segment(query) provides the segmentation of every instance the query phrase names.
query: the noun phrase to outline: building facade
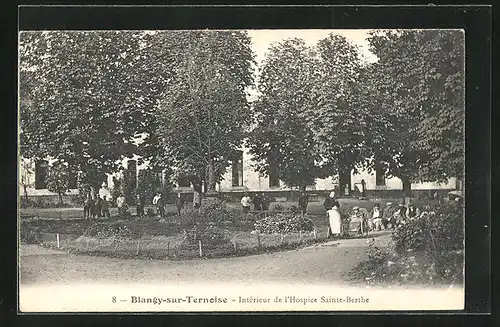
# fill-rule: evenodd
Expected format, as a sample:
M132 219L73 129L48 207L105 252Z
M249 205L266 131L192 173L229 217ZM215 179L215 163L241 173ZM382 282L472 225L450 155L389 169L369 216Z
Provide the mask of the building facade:
M240 157L238 161L233 163L224 176L224 178L219 184L217 189L221 192L257 192L261 191L268 192L289 191L293 190L288 187L271 173L270 176L264 176L255 170L252 156L246 148L240 152ZM339 185L339 180L338 176L334 176L322 179L316 179L314 184L307 187L307 191L321 191L338 190L340 196L350 195L361 187L361 181L365 180L366 190L369 193L385 193L397 191L402 191L403 187L402 182L399 178L394 177L390 178L386 178L383 173L376 172L361 171L355 175L352 171L347 181L347 185ZM447 183L411 183L412 190L417 191L447 191L457 189L457 182L455 178L450 178Z
M292 188L288 187L272 171L269 176L265 176L255 170L252 156L246 148L240 151L239 159L234 161L226 171L221 182L217 186L217 190L222 193L237 194L245 192L268 192L277 194L292 191ZM344 185L340 185L338 176L321 179L317 179L314 184L307 187L308 191L320 193L332 190L336 190L339 196L344 196L356 194L356 190L361 190L361 180L365 181L366 190L368 195L377 194L381 196L398 194L402 189L402 181L397 177L387 178L377 171L370 173L364 170L356 174L352 172ZM28 196L55 196L55 194L48 191L46 186L47 170L52 160L43 160L36 162L24 160L20 166L19 183L20 196L23 194L25 184ZM447 192L458 188L456 178L450 178L447 183L411 183L412 191L419 192L430 192L434 191ZM147 168L147 163L137 165L138 156L131 159L124 159L121 164L137 177L140 170ZM113 186L113 177L118 177L121 173L109 174L107 180L103 182L102 186L99 192L100 196L110 196ZM76 175L70 182L70 191L66 194L71 195L79 194L76 184L77 179ZM191 187L183 182L177 184L173 191L190 192ZM164 179L165 175L160 177Z

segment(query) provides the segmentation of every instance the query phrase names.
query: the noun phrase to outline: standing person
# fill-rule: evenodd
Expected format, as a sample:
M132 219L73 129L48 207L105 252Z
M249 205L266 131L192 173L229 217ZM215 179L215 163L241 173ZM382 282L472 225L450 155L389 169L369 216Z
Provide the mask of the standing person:
M362 179L361 182L361 197L364 198L366 197L366 183L364 179Z
M110 218L110 214L109 207L110 205L108 201L104 195L101 202L101 208L102 216L106 218Z
M96 218L97 213L96 212L96 200L93 195L90 199L90 215L92 219Z
M332 209L328 210L329 226L328 238L329 237L333 236L337 237L341 234L342 230L342 222L341 217L338 206L333 206Z
M375 203L375 204L370 213L368 223L370 229L372 230L376 230L380 231L382 227L383 214L378 203Z
M340 211L340 205L336 198L335 197L335 192L333 191L331 191L329 195L325 200L323 204L323 205L327 211L332 209L335 205Z
M266 194L265 193L261 193L262 209L264 211L268 211L270 206L270 204L272 201L272 199Z
M98 195L96 196L95 205L95 213L99 219L102 217L102 200L100 196Z
M157 214L162 220L164 217L164 213L165 207L164 209L165 203L162 195L159 191L156 197L155 196L156 201L155 204L157 212Z
M117 199L116 201L118 209L119 215L121 218L125 218L125 213L127 208L126 205L126 200L122 192Z
M175 203L176 205L178 215L180 215L182 210L184 206L185 200L181 193L179 192L177 195Z
M144 215L144 211L145 203L143 194L139 193L138 192L136 199L136 212L138 217L142 218Z
M254 206L254 210L257 211L262 211L263 209L263 198L261 194L256 194L253 200Z
M249 213L250 209L250 206L252 201L248 193L245 193L241 200L241 204L243 209L243 213L245 214Z
M298 200L299 207L301 210L303 216L306 214L309 198L308 194L304 191L305 192L302 192Z
M91 204L92 200L91 199L90 194L88 194L84 202L84 214L83 218L86 219L90 219L91 217Z

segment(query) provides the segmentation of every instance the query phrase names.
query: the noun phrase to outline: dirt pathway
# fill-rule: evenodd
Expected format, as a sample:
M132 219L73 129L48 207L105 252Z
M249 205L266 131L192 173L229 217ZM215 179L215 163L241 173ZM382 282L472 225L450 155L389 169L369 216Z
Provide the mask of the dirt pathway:
M342 276L347 273L358 263L365 258L368 245L368 239L352 239L327 243L298 250L242 257L218 259L179 261L164 261L129 259L120 259L79 255L45 249L34 245L23 245L21 249L21 285L39 285L85 283L142 283L167 281L172 282L222 281L251 283L257 282L332 283L347 283ZM387 243L389 235L376 236L376 242L381 245Z

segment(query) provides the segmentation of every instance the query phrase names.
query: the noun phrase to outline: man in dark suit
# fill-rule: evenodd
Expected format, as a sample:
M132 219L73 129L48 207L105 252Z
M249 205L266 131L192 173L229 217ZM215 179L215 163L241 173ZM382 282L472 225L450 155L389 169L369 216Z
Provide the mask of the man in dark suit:
M309 198L308 194L304 191L305 192L302 192L298 200L299 208L301 209L302 215L305 215L306 213L307 208L309 200Z

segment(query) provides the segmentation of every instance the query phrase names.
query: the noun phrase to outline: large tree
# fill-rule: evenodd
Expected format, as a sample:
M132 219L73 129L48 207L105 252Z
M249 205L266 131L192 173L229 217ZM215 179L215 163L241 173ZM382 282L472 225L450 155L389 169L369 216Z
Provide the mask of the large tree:
M463 58L464 53L463 34L459 31L426 30L422 31L404 31L385 31L372 33L369 41L371 50L379 59L368 68L364 80L364 104L369 112L370 125L367 145L374 155L372 165L386 172L387 176L398 176L403 181L403 195L411 196L411 183L425 181L443 181L452 176L463 177L464 144L463 139L464 109Z
M364 142L367 126L365 118L366 113L363 107L359 105L360 97L360 86L359 82L362 65L358 49L343 36L331 34L317 43L319 73L314 83L311 105L305 113L307 124L313 132L314 140L317 144L322 156L326 158L332 167L331 174L350 175L351 171L357 168L357 164L362 163L367 156L366 149Z
M160 103L157 119L157 130L160 140L163 161L174 167L176 176L188 178L197 192L202 192L202 185L206 185L205 191L213 191L217 182L222 176L235 152L240 147L251 118L251 114L247 100L247 89L252 83L252 73L253 55L248 35L243 31L193 31L183 32L188 40L186 51L175 69L175 74Z
M153 144L149 148L144 146L145 152L156 144L149 140L155 136L148 133L154 123L152 111L159 94L169 80L173 63L175 44L174 35L131 31L53 31L49 32L21 32L20 37L20 120L21 156L29 158L40 158L51 157L67 164L73 175L80 170L80 184L85 185L95 193L105 179L105 174L113 172L119 168L121 159L139 152L137 138L145 134L144 144Z
M256 124L247 142L251 153L255 158L257 170L266 175L274 171L288 186L299 186L300 190L305 190L306 186L314 183L316 178L324 177L326 171L324 165L325 161L317 145L313 132L307 123L307 116L312 105L311 95L318 76L318 64L316 55L312 49L306 46L302 39L293 38L271 45L262 66L259 79L259 97L254 106Z

